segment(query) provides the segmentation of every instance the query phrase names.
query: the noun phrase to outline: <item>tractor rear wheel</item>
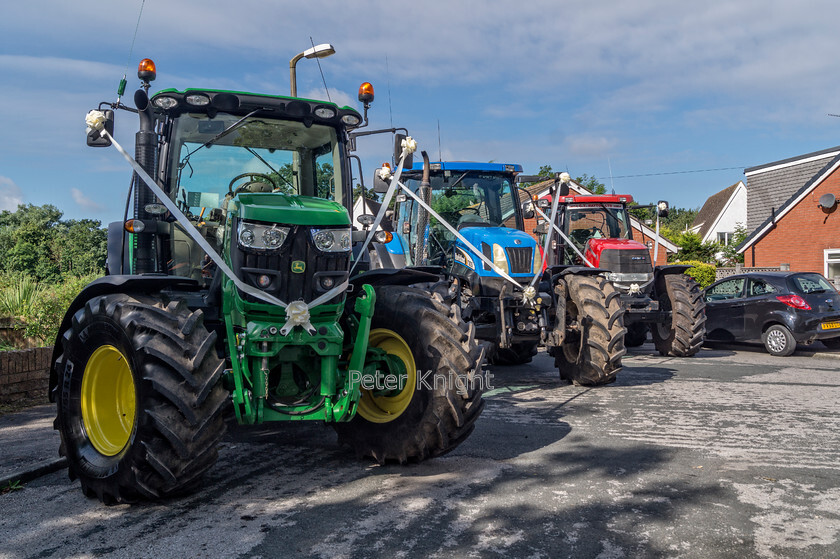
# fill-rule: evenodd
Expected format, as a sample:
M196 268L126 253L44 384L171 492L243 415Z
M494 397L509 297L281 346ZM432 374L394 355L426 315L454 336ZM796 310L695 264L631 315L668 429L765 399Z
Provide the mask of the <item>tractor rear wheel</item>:
M566 319L566 336L562 345L553 349L555 364L559 370L560 378L581 385L590 386L607 384L613 382L621 368L621 357L625 354L623 316L624 312L619 299L620 294L609 281L600 276L567 275L563 278L567 284Z
M492 355L490 360L491 364L506 366L525 364L532 361L533 356L537 354L538 341L531 342L515 343L508 348L496 348Z
M60 454L68 458L70 479L79 479L84 493L107 504L132 502L142 499L155 499L190 490L196 486L202 474L216 462L217 445L225 430L222 413L228 394L219 381L225 367L215 350L216 334L205 330L202 311L190 311L181 300L165 304L151 297L121 294L92 297L73 317L72 326L63 333L62 353L56 363L59 381L55 427L61 435Z
M670 319L651 325L651 334L655 345L660 354L666 356L688 357L697 353L701 348L705 334L705 303L699 287L693 278L684 274L671 274L663 276L665 289L658 294L660 310L671 311Z
M483 350L474 339L474 326L463 323L457 305L447 305L440 293L412 287L383 286L377 288L375 310L371 326L370 343L399 358L408 370L408 379L402 391L392 396L375 396L363 389L356 415L350 422L333 424L341 444L349 446L361 457L371 457L379 463L417 461L444 454L455 448L469 436L484 406L482 372Z

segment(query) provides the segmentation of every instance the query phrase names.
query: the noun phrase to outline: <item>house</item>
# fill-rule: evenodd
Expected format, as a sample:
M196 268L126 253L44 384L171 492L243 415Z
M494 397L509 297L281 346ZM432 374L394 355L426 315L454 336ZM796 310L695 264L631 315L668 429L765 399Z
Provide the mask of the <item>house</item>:
M643 243L649 248L651 256L651 262L654 262L655 231L643 223L637 218L631 215L631 225L633 229L633 239ZM663 265L667 263L668 254L676 253L680 247L660 235L659 244L655 265ZM531 197L541 198L549 194L549 188L554 184L554 180L547 180L530 186L525 189ZM569 190L581 195L590 195L594 193L571 180ZM525 220L525 231L533 234L540 220L535 218ZM523 203L526 199L525 194L520 191L520 198Z
M698 234L703 242L717 242L723 245L729 245L737 225L746 226L747 220L747 191L744 183L740 181L709 197L704 204L693 221L690 231Z
M791 271L814 271L840 282L840 217L837 200L840 195L840 147L747 169L748 222L755 222L755 210L766 217L755 226L750 235L737 250L745 255L745 267L774 267L788 264ZM763 196L776 200L771 204L753 199ZM780 191L786 193L784 199L779 202Z

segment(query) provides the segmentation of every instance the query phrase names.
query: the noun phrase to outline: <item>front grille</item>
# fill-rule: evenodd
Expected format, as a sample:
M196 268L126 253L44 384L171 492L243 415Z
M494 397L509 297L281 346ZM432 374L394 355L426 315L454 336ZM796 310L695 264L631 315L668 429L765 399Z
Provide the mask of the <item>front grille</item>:
M652 270L650 255L647 249L604 249L601 253L599 267L613 272L622 273L650 273Z
M233 234L231 253L232 268L238 277L247 284L270 294L287 303L297 300L310 302L330 289L321 287L321 279L326 276L332 278L334 286L343 282L348 276L350 252L328 253L323 252L314 247L309 226L292 226L288 237L279 250L261 250L242 247L238 242L238 224L234 222L231 229ZM268 275L272 280L264 289L257 284L257 278L262 275ZM292 262L304 262L304 272L292 272ZM260 302L256 299L240 292L240 295L250 302ZM335 304L343 299L343 294L329 301Z
M532 261L532 247L508 247L506 250L509 261L511 273L520 274L531 273Z

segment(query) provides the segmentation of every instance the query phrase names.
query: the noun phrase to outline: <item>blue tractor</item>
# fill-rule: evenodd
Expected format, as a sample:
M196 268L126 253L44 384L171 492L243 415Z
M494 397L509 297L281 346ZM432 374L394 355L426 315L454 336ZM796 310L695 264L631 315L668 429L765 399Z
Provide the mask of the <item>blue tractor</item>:
M465 243L422 207L417 201L403 193L398 193L392 217L393 238L389 243L372 245L372 267L391 268L434 266L442 268L451 280L437 287L450 300L459 304L464 319L475 326L476 338L491 343L490 361L497 364L518 364L530 361L545 334L551 297L548 293L540 293L540 281L533 278L544 269L542 252L535 239L524 231L524 222L515 179L523 168L516 164L468 162L433 162L429 164L428 187L423 179L423 163L419 161L403 172L403 184L427 202L438 215L461 234L469 243ZM538 295L529 300L522 296L523 289L534 282ZM479 258L471 248L470 244L495 265L504 275Z

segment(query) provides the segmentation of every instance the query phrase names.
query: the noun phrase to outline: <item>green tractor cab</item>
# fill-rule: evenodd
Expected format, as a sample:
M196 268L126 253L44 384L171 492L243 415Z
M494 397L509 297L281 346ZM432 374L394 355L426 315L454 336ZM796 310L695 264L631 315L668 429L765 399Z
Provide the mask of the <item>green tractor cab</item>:
M134 96L140 123L135 142L135 168L125 220L109 225L107 275L90 284L68 308L55 343L49 398L57 403L56 427L61 435L60 453L68 458L70 477L80 479L84 493L109 503L161 498L193 489L217 458L216 446L225 432L224 413L231 408L239 424L313 420L333 424L343 445L378 461L417 461L448 452L468 437L482 409L482 352L458 312L422 287L438 276L420 271L370 271L353 251L359 240L351 229L350 133L364 122L354 109L316 100L207 89L164 90L149 98L147 91L154 72L145 59L138 74L144 85ZM118 103L90 117L89 145L121 147L113 139L114 109L127 109ZM373 88L368 85L360 95L367 111Z

